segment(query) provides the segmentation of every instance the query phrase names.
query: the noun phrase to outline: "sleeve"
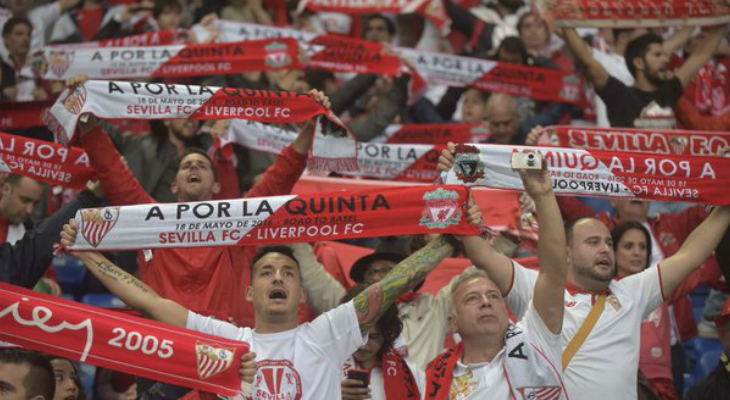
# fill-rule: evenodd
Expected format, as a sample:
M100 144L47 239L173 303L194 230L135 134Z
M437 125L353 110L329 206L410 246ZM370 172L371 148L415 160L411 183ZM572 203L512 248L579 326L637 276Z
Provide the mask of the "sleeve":
M360 75L348 81L340 88L330 96L331 104L331 110L337 115L339 115L351 107L354 102L365 93L375 82L377 75L373 74L368 74L366 75Z
M30 14L30 18L34 24L34 25L38 23L42 25L36 28L41 28L45 30L53 25L55 21L61 17L61 9L59 1L58 1L42 6L37 7L32 10Z
M290 146L283 150L277 158L275 163L267 170L260 182L253 187L244 197L261 197L283 195L290 194L294 186L299 179L305 168L307 155L298 153Z
M525 326L529 335L529 339L558 371L562 370L562 351L563 347L561 334L553 334L547 327L532 303L530 302L529 307L524 317L520 322Z
M685 97L681 97L675 105L675 113L679 121L684 128L689 129L711 131L726 131L730 130L730 112L727 112L720 116L706 116L702 115L693 103Z
M309 324L307 338L313 346L322 348L325 356L331 360L338 369L341 368L342 364L359 348L367 342L367 335L361 332L353 300L335 308L321 315Z
M77 33L77 29L72 19L70 14L63 14L59 19L54 25L50 39L50 43L64 43L68 41L73 35Z
M147 194L131 172L124 164L119 153L115 148L110 139L100 127L95 129L81 136L80 140L89 157L91 164L96 171L108 200L114 205L126 205L156 203L153 199Z
M532 300L535 286L539 272L525 268L521 265L513 260L513 281L510 288L504 297L508 307L517 320L523 318Z
M302 278L302 284L306 291L308 303L313 310L318 313L323 313L333 309L337 306L346 293L345 289L342 286L331 274L326 271L324 266L318 261L310 245L305 243L297 243L289 246L294 250L294 255L299 262Z
M381 134L393 121L398 114L405 108L408 98L408 84L410 79L410 75L403 75L395 80L392 88L385 98L378 102L375 109L370 113L360 116L354 120L348 125L358 141L366 142Z
M54 256L53 251L53 244L60 242L60 232L65 224L73 217L79 209L84 208L99 206L101 201L89 192L82 191L77 198L46 219L29 231L17 242L13 246L5 242L0 249L0 281L28 288L32 288L43 275L51 263Z
M204 317L189 310L186 322L186 329L192 330L228 339L243 341L245 336L246 328L240 328L227 322L221 321L211 317Z
M661 305L664 300L661 285L661 269L660 264L656 264L640 273L634 274L615 282L614 285L624 291L627 296L634 298L638 309L643 311L642 316L642 320L648 317L651 312Z
M683 96L684 88L680 79L676 76L670 80L666 82L665 91L669 104L673 105L676 104L679 99Z

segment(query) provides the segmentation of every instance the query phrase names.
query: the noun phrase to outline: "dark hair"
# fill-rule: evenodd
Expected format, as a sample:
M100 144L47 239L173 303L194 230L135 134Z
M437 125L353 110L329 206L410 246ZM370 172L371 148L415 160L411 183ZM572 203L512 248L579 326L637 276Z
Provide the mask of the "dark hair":
M649 32L630 41L627 46L624 54L626 65L632 76L636 77L636 68L633 62L637 58L644 59L644 58L648 51L649 47L653 44L660 44L664 43L662 37L652 32Z
M378 357L382 357L387 352L394 348L395 342L402 332L403 328L403 324L396 305L392 304L385 311L382 315L376 322L375 326L377 327L384 339L383 345L378 353ZM348 291L346 295L341 299L340 303L343 304L349 302L359 294L368 289L370 285L363 283L358 283Z
M78 393L76 400L87 400L86 394L82 384L80 380L80 375L78 367L76 363L68 359L62 357L54 356L50 356L48 361L52 362L56 360L66 361L71 365L75 373L74 378L74 382L77 387Z
M382 14L371 14L366 17L363 24L364 30L366 30L368 25L370 21L377 19L381 19L386 22L386 27L390 35L392 36L396 34L396 28L393 22Z
M25 387L27 399L37 396L43 396L45 400L53 400L55 389L55 378L53 370L49 360L44 354L34 351L12 347L8 348L0 348L0 364L12 364L19 365L26 364L30 366L30 370L22 382Z
M156 19L164 12L169 9L182 13L183 11L182 5L180 4L178 0L155 0L153 9L152 13L154 18Z
M640 223L633 221L626 221L620 223L614 227L611 231L611 235L613 240L613 246L615 251L618 247L620 239L631 229L638 230L644 234L646 242L647 256L645 268L648 268L650 263L652 251L652 245L651 236L648 230Z
M178 171L182 164L182 162L187 156L192 154L196 154L200 155L204 157L210 162L214 177L215 182L219 182L219 175L212 158L210 156L206 151L200 148L196 147L187 147L184 151L180 157L178 163Z
M278 253L286 256L294 260L301 272L300 264L298 260L295 256L293 251L290 247L281 245L273 245L271 246L264 246L259 248L257 252L252 259L250 266L250 275L252 282L253 280L254 266L259 260L265 256L270 253Z
M2 30L2 36L9 35L12 31L17 25L23 24L27 25L32 32L33 26L29 19L24 17L15 16L7 20Z
M520 38L516 36L508 36L503 39L496 51L495 55L496 59L503 50L504 51L511 54L519 54L522 60L522 64L526 63L528 59L528 54L526 48L524 44Z

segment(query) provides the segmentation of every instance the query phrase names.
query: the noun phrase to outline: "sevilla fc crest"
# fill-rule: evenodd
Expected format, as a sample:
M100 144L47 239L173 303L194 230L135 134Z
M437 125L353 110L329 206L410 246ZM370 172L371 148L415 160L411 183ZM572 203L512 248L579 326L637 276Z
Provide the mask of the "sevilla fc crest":
M254 393L257 398L275 400L300 400L302 396L302 387L300 375L289 360L264 360L259 362L254 382Z
M60 78L64 76L66 72L70 67L74 59L75 53L67 51L50 51L50 55L49 68L56 76Z
M216 375L228 369L232 364L234 356L234 349L218 347L200 342L196 342L196 350L197 368L200 379L206 379Z
M277 42L273 42L265 47L266 53L266 65L267 65L273 68L281 68L286 66L292 63L292 60L288 52L288 47L283 43Z
M86 89L82 86L78 86L73 89L69 91L67 95L62 101L62 103L67 110L73 114L78 115L81 111L85 103L86 97Z
M119 217L119 210L117 206L112 208L96 209L87 209L81 210L81 232L84 238L92 247L96 248L107 234L113 229Z
M458 178L465 183L472 183L485 176L484 165L481 161L479 155L479 151L475 146L459 144L455 147L454 170Z
M458 224L461 218L461 208L459 204L459 196L456 191L446 190L439 188L435 190L428 192L423 196L426 206L423 212L419 225L426 226L431 229L442 229L452 225Z
M517 389L521 395L523 400L554 400L559 399L562 391L560 387L552 386L546 387L521 387Z
M685 154L687 148L688 142L687 137L681 136L678 136L670 138L670 144L673 152L677 155L681 155Z

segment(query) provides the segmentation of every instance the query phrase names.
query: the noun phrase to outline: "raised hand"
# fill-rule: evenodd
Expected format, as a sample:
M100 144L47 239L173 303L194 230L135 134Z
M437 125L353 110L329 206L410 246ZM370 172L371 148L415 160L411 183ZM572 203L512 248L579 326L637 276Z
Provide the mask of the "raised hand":
M449 142L446 148L442 151L438 161L437 170L439 173L448 171L452 168L454 161L455 145L453 142Z
M342 390L342 400L364 400L371 399L370 391L371 391L369 387L365 388L362 387L362 382L358 380L348 379L344 379L341 384Z
M520 176L523 182L523 184L528 195L534 199L538 197L552 192L552 186L550 177L545 160L543 158L542 163L542 169L538 171L534 170L520 170Z

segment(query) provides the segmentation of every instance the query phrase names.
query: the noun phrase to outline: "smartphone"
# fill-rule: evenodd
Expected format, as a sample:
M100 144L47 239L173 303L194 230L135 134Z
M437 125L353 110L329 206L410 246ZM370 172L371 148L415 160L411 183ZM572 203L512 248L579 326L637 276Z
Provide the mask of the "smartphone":
M363 383L359 386L366 389L369 385L369 371L362 369L351 369L347 371L347 378L353 380L357 380Z

